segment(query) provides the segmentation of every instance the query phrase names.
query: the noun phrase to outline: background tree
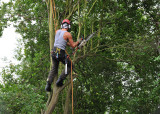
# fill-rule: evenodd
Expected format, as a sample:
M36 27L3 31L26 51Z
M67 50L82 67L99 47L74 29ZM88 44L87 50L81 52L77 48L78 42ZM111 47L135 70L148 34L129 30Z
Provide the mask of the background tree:
M159 53L159 8L160 4L159 0L142 1L134 0L123 1L105 0L73 0L55 0L51 2L50 0L42 1L26 0L22 1L16 0L17 1L5 4L0 9L6 17L8 21L14 22L17 30L22 36L22 40L19 44L23 43L24 47L19 46L16 56L17 59L23 61L18 65L11 65L5 68L2 73L4 82L0 85L2 95L1 99L6 105L5 111L7 110L11 113L25 113L29 112L34 113L39 113L43 110L45 110L45 104L47 100L47 96L44 90L46 80L50 67L50 51L54 34L54 27L60 28L58 24L65 18L72 20L72 31L71 31L74 41L82 35L85 37L94 32L97 31L95 36L87 44L83 49L77 51L76 55L73 58L75 66L74 73L74 97L74 112L78 114L85 113L104 113L107 111L111 113L149 113L154 111L160 103L159 99L159 64L160 60ZM50 102L52 109L50 112L57 113L71 113L70 90L70 78L69 75L64 88L57 88L62 91L58 95L55 103L55 107L52 106L53 101ZM53 96L56 89L57 90L56 86L53 86ZM67 52L72 53L68 47ZM53 23L56 18L57 23ZM59 72L63 69L62 65ZM6 6L5 10L1 9ZM15 96L14 98L10 96Z

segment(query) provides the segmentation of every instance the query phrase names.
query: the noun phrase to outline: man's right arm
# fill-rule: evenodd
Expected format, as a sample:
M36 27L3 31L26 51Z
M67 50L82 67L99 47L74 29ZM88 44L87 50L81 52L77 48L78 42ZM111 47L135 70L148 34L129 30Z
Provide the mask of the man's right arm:
M79 43L79 41L74 42L70 33L68 32L66 32L65 36L66 36L69 42L66 44L72 47L73 48L75 48Z

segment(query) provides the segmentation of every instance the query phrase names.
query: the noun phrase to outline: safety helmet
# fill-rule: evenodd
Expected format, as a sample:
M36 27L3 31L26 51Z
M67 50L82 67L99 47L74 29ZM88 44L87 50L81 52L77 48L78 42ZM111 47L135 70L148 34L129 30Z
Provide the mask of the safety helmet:
M70 29L71 28L70 21L68 19L64 19L61 24L61 28L66 28Z

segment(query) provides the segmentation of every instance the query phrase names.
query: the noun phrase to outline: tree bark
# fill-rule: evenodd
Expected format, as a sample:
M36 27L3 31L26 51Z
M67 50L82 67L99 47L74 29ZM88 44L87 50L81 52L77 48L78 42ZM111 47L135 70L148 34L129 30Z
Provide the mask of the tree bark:
M60 92L70 83L72 83L70 81L66 82L62 87L58 87L56 86L56 82L58 77L55 77L54 79L53 88L53 92L51 100L48 106L47 107L47 108L44 114L52 114L52 113L55 108L56 104L57 104Z
M53 111L58 101L59 95L60 91L61 93L61 88L60 90L57 86L56 88L56 83L54 83L53 86L53 92L51 100L48 106L46 112L45 110L45 114L52 114Z
M53 24L52 10L52 5L50 2L50 6L49 10L50 8L49 13L49 39L50 51L50 53L53 47L54 37ZM50 68L52 67L52 63L51 52L50 55L50 59L51 63Z
M70 83L70 85L67 90L67 94L65 104L64 110L64 114L69 114L70 104L70 95L72 87L71 88L71 83L70 81L63 86L62 87L58 87L56 86L56 82L58 78L58 77L57 75L54 79L53 86L53 92L48 95L48 99L45 112L43 113L46 114L52 114L52 113L54 110L58 101L60 92ZM53 23L56 17L54 15L53 8L52 4L53 5L51 0L48 0L48 3L47 0L46 1L46 3L49 9L48 14L49 12L49 39L50 51L52 50L54 41L55 29L54 31L53 24L55 27L56 25L54 25L55 23ZM79 1L76 2L78 3L74 5L72 11L70 7L69 15L67 17L69 18L72 14L74 11L78 9L77 5L79 5ZM81 27L80 23L79 25L79 31L78 36L80 35ZM50 58L51 63L51 67L50 68L52 67L52 58ZM61 68L59 65L59 71L62 71L60 70Z
M67 94L65 103L64 114L70 114L69 112L70 110L69 109L71 108L69 107L70 105L69 106L70 102L71 91L72 89L71 82L67 91Z

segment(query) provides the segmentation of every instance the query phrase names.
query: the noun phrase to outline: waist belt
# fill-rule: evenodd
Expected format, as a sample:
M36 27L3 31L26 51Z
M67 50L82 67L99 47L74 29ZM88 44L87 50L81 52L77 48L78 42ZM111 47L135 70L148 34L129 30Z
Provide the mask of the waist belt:
M53 50L54 53L63 54L65 54L65 50L59 49L61 48L54 47Z

